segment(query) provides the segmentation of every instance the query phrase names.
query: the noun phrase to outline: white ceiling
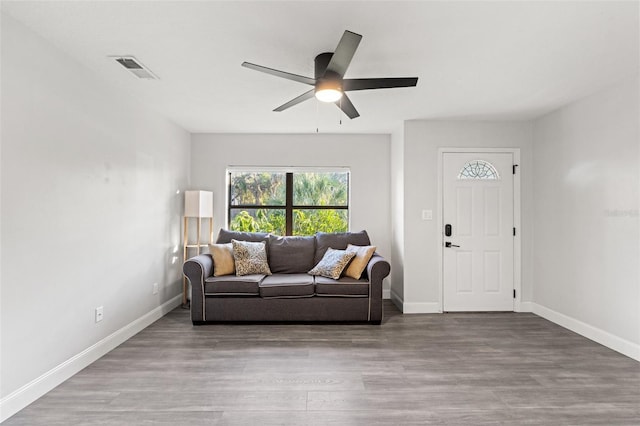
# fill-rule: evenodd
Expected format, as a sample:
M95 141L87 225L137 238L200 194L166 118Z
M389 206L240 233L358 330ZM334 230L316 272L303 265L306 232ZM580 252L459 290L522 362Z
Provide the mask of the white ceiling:
M384 2L291 1L287 2L151 1L80 1L2 2L2 10L49 40L108 83L119 88L191 132L311 132L350 133L389 133L405 119L531 119L639 72L639 10L637 1L459 2L394 1ZM308 90L308 86L240 67L243 60L298 74L313 76L313 59L319 52L332 51L346 28L364 36L345 78L419 76L418 87L356 92L348 94L362 116L339 124L339 111L335 106L311 100L278 114L272 109ZM160 77L159 81L138 80L106 56L110 55L133 55Z

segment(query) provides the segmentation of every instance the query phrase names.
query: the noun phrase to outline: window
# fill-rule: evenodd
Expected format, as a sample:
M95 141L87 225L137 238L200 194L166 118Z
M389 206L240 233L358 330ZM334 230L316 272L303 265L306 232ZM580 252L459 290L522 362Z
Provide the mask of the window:
M318 232L341 232L348 231L349 217L349 171L344 169L330 170L314 170L304 169L286 170L270 169L262 170L234 169L228 170L228 228L232 230L251 232L267 232L279 235L312 235Z
M464 165L460 172L459 171L458 179L477 179L492 180L499 179L498 173L494 166L490 163L482 160L474 160Z

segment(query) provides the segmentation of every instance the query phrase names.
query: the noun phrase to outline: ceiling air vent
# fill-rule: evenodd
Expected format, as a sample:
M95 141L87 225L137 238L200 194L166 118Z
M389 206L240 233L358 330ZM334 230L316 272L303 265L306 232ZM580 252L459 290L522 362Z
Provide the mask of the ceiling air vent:
M113 59L139 78L146 79L158 79L151 71L138 61L135 57L131 56L112 56Z

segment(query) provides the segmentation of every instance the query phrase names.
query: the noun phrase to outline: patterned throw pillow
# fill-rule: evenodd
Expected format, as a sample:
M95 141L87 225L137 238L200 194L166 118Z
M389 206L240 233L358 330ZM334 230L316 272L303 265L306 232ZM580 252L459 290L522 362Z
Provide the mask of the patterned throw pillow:
M355 256L345 271L343 275L356 279L360 279L362 274L362 273L368 264L376 249L376 246L359 246L348 244L346 251L349 252L354 252Z
M228 243L226 244L209 244L209 251L213 259L214 267L214 276L220 276L234 274L235 272L235 263L233 255L233 250L232 243Z
M336 250L329 247L321 260L312 270L308 272L311 275L318 275L338 280L342 272L346 266L356 254L355 252L348 252L345 250Z
M328 248L340 249L343 250L350 244L361 246L366 246L371 245L367 232L363 230L359 232L348 232L330 233L316 232L316 249L314 257L314 263L317 264L322 258Z
M259 274L272 275L267 261L266 248L266 242L250 242L233 240L231 241L233 248L233 256L235 261L236 275L239 276L254 274Z

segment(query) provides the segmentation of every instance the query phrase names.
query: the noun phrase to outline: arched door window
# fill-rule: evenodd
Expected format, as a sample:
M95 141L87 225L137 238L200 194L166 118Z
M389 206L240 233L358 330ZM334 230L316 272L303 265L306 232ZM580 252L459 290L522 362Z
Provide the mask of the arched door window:
M499 179L499 174L495 167L490 163L486 161L480 160L474 160L465 164L458 174L458 179L474 179L491 180L495 180Z

